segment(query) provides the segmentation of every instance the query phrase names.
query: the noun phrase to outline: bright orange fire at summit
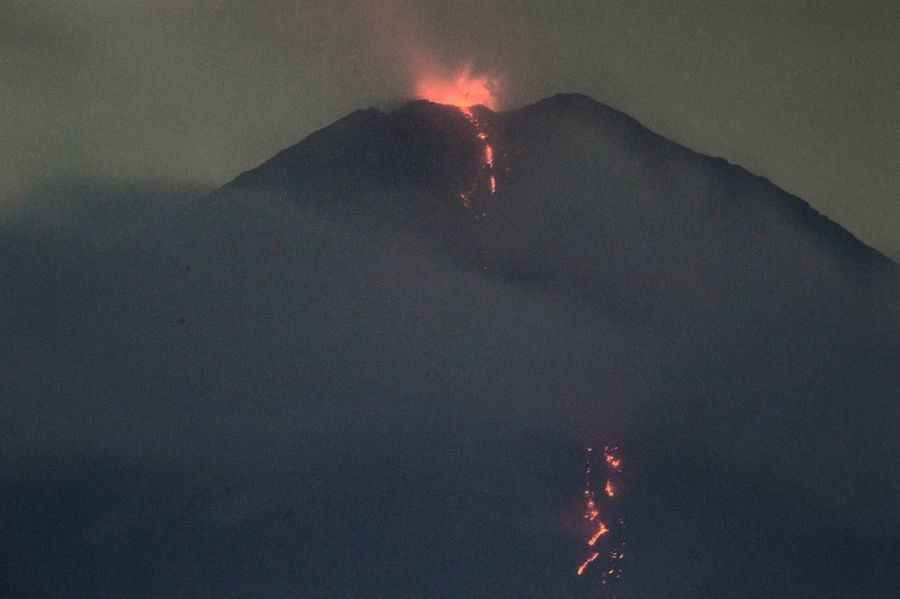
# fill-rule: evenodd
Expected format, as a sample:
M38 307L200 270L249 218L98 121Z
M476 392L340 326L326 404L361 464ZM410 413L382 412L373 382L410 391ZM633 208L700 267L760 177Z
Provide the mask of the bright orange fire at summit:
M604 453L604 458L606 462L612 469L616 471L620 470L621 466L621 459L617 457L611 448L605 448Z
M470 68L464 68L454 77L447 79L435 77L426 77L418 81L416 85L416 96L437 103L455 106L462 109L477 105L482 105L493 110L496 109L495 85L487 76L473 76Z

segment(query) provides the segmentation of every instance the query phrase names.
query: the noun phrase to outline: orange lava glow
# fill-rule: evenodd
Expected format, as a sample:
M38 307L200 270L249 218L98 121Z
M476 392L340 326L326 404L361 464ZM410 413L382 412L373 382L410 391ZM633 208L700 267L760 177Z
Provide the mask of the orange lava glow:
M577 575L579 576L583 575L588 566L599 557L599 553L595 552L590 555L577 569Z
M477 139L483 143L482 164L487 177L488 188L491 195L495 195L498 187L498 181L495 172L495 159L494 147L491 143L487 143L489 136L482 121L473 110L471 105L457 104L458 97L452 96L444 96L438 95L431 97L426 96L426 98L434 101L455 106L465 117L474 128ZM472 199L472 194L476 192L479 185L476 181L469 189L459 194L461 202L466 209L472 210L473 206ZM481 217L486 216L486 212L480 212ZM479 102L491 108L490 104Z
M605 492L608 497L615 497L616 492L611 480L607 480L606 485L605 483L604 490Z
M603 454L604 480L602 486L603 495L599 496L595 494L594 478L595 474L592 462L593 449L586 446L585 477L585 486L583 491L584 517L592 526L590 534L585 540L590 552L588 558L577 568L577 576L583 576L593 562L604 556L604 565L599 566L600 584L605 585L619 584L622 579L621 561L624 557L623 549L626 542L623 535L625 523L621 516L617 516L620 490L619 483L623 464L620 447L613 445L604 447ZM603 521L599 520L601 511L603 512ZM613 587L607 586L607 591Z
M621 469L622 463L621 459L614 454L614 449L606 449L604 453L604 457L606 462L612 469L617 471Z
M416 82L416 97L437 103L466 108L477 105L481 105L494 110L497 104L494 86L491 80L484 76L473 76L470 69L464 68L454 77L447 79L431 76L425 77Z
M609 528L601 521L597 530L589 539L587 543L589 546L593 546L597 543L598 539L609 532Z

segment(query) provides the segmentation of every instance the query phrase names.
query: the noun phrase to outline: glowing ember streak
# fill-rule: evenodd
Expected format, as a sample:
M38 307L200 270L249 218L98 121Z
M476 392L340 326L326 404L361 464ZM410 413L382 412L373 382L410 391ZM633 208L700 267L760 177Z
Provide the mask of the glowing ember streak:
M487 175L487 183L490 194L496 195L498 184L495 169L494 146L486 142L489 136L482 123L471 106L458 104L444 101L455 106L460 111L475 130L477 139L484 144L481 161L483 166L483 170ZM476 194L480 186L476 180L467 191L459 193L460 201L466 209L473 210L473 194L477 200ZM479 211L474 210L476 220L479 218ZM482 211L480 216L485 217L486 213ZM437 99L433 101L443 101Z
M486 144L484 154L484 161L486 165L490 168L494 168L494 159L493 148L490 144ZM481 138L481 134L479 134L479 138Z
M613 469L617 471L621 469L622 465L622 461L617 455L619 448L617 447L606 447L604 450L604 458L607 464Z
M609 533L609 529L603 522L599 522L599 527L595 533L589 539L587 543L590 546L594 546L600 537Z
M494 159L494 150L491 144L485 142L483 154L483 164L488 173L490 173L488 181L491 195L495 194L497 189L497 182L496 177L493 172L495 164ZM479 140L483 141L487 140L488 136L481 123L472 111L470 107L461 107L460 110L477 131L476 135Z
M591 447L586 447L585 484L583 493L585 509L583 518L593 525L586 541L587 546L591 548L589 556L577 569L578 577L586 574L590 564L604 556L604 564L600 567L598 575L599 581L611 596L616 596L610 585L618 584L622 579L622 563L625 544L624 531L625 523L623 518L616 515L619 511L617 507L620 492L619 481L623 465L620 448L616 446L605 446L603 452L604 478L602 488L603 493L597 497L594 490L592 457L593 451ZM601 511L605 514L603 521L599 520Z
M611 480L607 480L607 481L604 487L604 491L609 498L615 497L616 492Z
M583 575L588 566L599 557L599 553L595 552L589 557L578 567L577 571L577 575L579 576Z

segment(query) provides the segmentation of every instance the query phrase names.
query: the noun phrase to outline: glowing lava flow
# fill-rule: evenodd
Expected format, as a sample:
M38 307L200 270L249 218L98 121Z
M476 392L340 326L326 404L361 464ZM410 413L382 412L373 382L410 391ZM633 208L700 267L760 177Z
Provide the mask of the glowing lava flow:
M488 188L491 195L496 194L497 188L497 181L495 171L494 149L492 144L488 142L489 136L483 125L470 107L459 107L460 110L476 131L476 135L477 139L484 143L484 147L481 160L482 164L482 169L488 174ZM465 207L472 209L471 198L474 189L460 192L460 199ZM476 214L476 218L485 216L486 214L482 212L481 214Z
M588 566L599 557L600 553L595 552L585 560L579 567L577 571L577 575L579 576L583 575Z
M621 467L621 459L612 451L619 448L612 448L608 447L604 449L604 458L606 462L610 468L616 471L620 471Z
M587 542L589 546L594 546L600 537L608 533L609 529L604 522L599 522L598 527L595 533L591 536Z
M484 154L484 162L489 168L493 168L494 166L493 148L490 144L486 144ZM483 140L487 139L487 135L479 131L478 138Z
M437 103L453 106L459 109L475 130L477 139L483 143L482 170L486 175L486 185L491 195L496 194L498 186L495 170L494 147L488 140L489 135L473 110L472 106L481 105L493 110L496 106L495 86L489 78L482 76L473 76L470 68L463 68L453 79L441 79L433 77L425 77L416 84L416 96ZM473 209L472 197L478 186L477 181L472 188L459 192L459 200L468 209ZM476 211L475 217L480 218L487 215L482 211ZM484 185L485 179L479 177Z
M615 489L611 480L607 480L607 481L604 487L604 491L609 498L615 497Z
M601 507L597 504L600 499L595 494L593 482L593 468L592 464L593 448L587 447L586 452L584 501L585 503L584 518L592 527L586 542L592 551L589 555L577 568L577 576L584 576L588 571L590 565L598 559L603 551L596 548L602 545L606 547L606 566L601 575L601 584L607 585L614 580L621 579L620 561L624 558L624 518L615 518L616 526L607 525L615 515L616 507L614 499L618 497L620 487L618 478L621 474L623 466L620 447L614 446L605 446L603 452L606 479L603 485L603 509L605 522L600 519ZM612 593L611 589L607 587L608 592Z

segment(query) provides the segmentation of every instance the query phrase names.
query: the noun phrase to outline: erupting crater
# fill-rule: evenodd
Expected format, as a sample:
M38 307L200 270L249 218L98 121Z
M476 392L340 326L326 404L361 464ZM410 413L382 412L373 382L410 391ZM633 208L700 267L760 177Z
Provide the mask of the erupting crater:
M464 68L453 78L443 78L428 76L421 78L416 85L416 97L433 102L453 106L462 109L468 109L473 106L482 105L492 110L496 110L497 106L496 95L496 86L492 79L485 76L473 76L469 68Z

